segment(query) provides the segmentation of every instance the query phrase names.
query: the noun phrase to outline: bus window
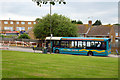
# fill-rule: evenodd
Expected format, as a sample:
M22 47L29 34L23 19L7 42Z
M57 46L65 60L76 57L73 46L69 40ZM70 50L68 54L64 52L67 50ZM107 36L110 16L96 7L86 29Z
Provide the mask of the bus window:
M71 48L72 48L72 41L69 41L68 47Z
M61 47L64 48L66 47L66 41L61 41Z
M54 47L60 47L60 41L54 41L53 44Z
M82 48L82 41L78 41L78 48Z
M86 41L83 41L82 48L86 48Z
M87 47L90 47L90 42L88 40L87 45Z
M109 41L109 48L111 48L111 41Z
M97 49L98 42L95 41L95 46Z
M78 48L78 45L76 44L78 44L76 40L75 42L75 46L73 47Z
M91 43L92 42L88 41L87 40L86 49L91 49L90 46L91 48Z
M72 48L74 48L74 44L75 45L73 40L72 43Z
M91 45L92 50L94 47L95 49L95 44L92 40Z
M97 49L100 49L101 43L102 42L98 42L97 46L96 44Z
M102 42L101 48L102 50L106 50L106 42Z

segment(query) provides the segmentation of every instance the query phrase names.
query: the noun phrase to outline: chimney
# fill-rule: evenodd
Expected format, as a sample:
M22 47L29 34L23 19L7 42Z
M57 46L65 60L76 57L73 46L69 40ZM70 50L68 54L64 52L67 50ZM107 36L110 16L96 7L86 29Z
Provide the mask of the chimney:
M89 20L88 23L88 25L92 25L92 20Z
M88 29L86 33L86 37L87 35L90 30L92 26L92 20L89 20L88 23L89 28Z

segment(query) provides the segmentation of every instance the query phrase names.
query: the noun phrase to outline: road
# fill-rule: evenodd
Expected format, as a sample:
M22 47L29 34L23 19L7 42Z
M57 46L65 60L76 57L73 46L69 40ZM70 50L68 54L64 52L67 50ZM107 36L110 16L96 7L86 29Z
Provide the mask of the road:
M9 47L8 51L9 50L14 51L18 51L29 52L33 52L35 51L31 48L27 48L17 47ZM42 51L35 50L36 53L42 53Z
M32 48L28 48L16 47L8 47L10 48L6 50L17 51L30 52L34 52L34 50ZM120 57L120 54L119 56L117 55L111 54L107 56L110 57ZM42 53L42 51L35 50L35 54L36 53Z

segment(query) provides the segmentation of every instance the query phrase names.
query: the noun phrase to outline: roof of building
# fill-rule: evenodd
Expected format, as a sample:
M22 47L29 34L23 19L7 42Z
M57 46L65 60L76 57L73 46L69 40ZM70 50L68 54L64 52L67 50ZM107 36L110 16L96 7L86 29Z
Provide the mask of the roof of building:
M119 29L118 25L113 25L113 26L115 33L118 33L118 27Z
M84 24L82 25L78 25L78 32L79 34L83 34L87 33L87 32L89 28L89 26Z
M86 37L46 37L46 40L83 40L96 41L106 41L110 39L108 38L92 38L88 37L90 38Z
M35 22L37 21L27 20L0 20L1 21L17 21L15 22L19 21L23 22L21 21L28 22Z
M88 36L108 36L111 30L112 26L110 25L101 25L99 26L95 26L91 28L87 35Z

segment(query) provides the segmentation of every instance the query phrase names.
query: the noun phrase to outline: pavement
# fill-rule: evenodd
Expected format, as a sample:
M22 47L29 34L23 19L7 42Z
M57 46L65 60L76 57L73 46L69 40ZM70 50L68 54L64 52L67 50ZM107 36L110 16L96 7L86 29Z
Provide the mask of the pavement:
M112 54L108 55L108 57L120 57L120 55L117 55Z
M10 48L6 50L14 51L18 51L29 52L34 52L33 48L29 48L17 47L8 47ZM35 50L35 53L42 53L42 51Z
M4 50L17 51L30 52L34 52L33 48L29 48L17 47L9 47L9 49L2 49ZM117 57L115 58L120 57L120 54L119 56L117 55L111 54L107 56L110 57ZM35 50L35 53L41 53L43 52L39 50ZM47 54L49 54L48 52ZM53 52L52 54L54 54Z

